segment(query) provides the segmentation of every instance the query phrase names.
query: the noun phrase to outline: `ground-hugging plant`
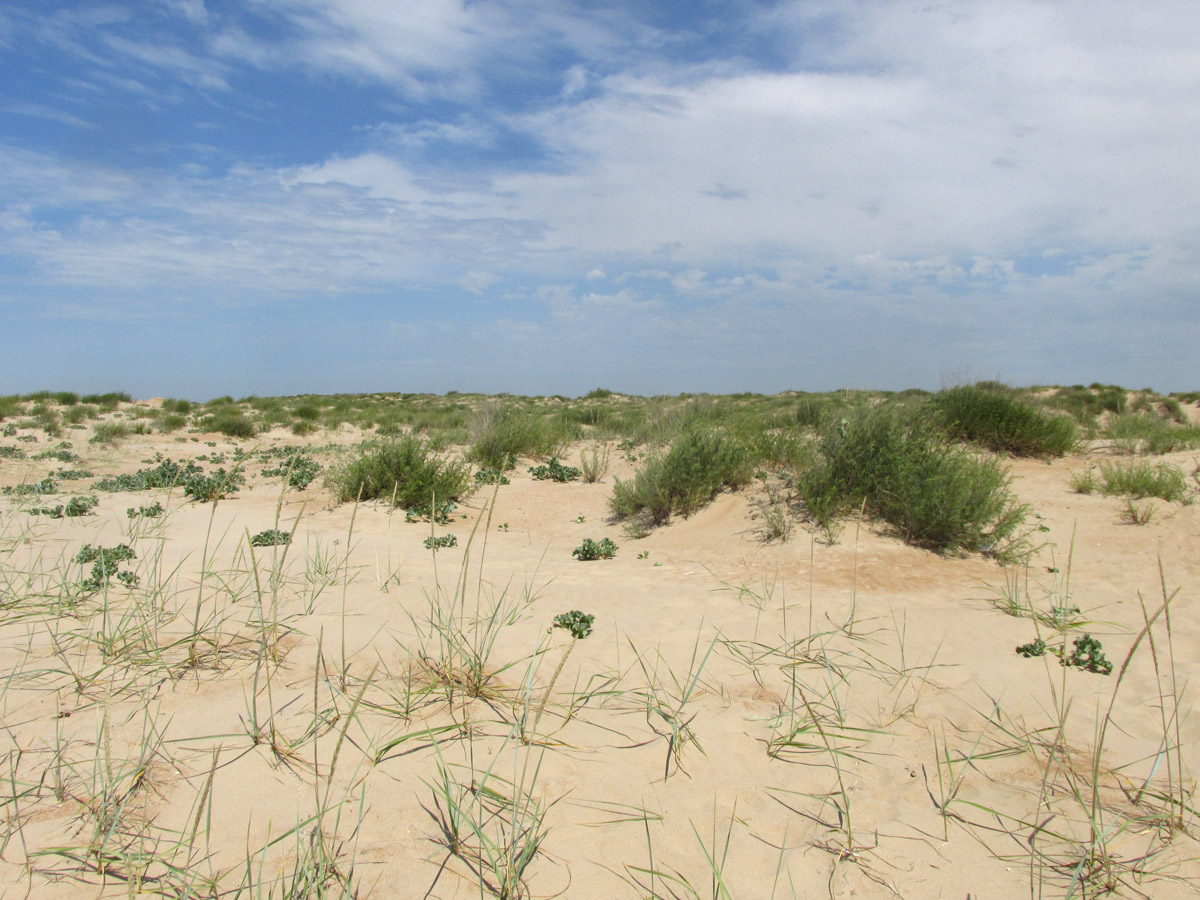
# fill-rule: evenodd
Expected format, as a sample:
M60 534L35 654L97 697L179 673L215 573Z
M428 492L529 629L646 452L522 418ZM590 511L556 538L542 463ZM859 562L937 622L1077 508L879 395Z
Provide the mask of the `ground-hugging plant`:
M590 561L613 558L618 548L610 538L604 538L599 541L587 537L583 543L572 552L572 556L581 561Z
M482 468L476 472L474 478L477 483L484 484L492 484L507 485L511 482L500 469L487 467L488 468Z
M1101 642L1087 633L1074 639L1072 652L1067 654L1065 644L1058 646L1048 645L1041 637L1030 643L1016 647L1016 653L1027 658L1034 658L1043 656L1048 653L1057 657L1062 665L1081 669L1098 674L1110 675L1114 666L1105 656Z
M253 535L250 539L250 544L255 547L268 547L291 544L291 533L277 529L268 529Z
M435 552L440 549L456 547L458 543L456 535L451 534L438 537L431 536L424 539L424 544L425 548Z
M555 455L547 464L530 468L529 472L535 480L548 480L563 483L578 479L582 473L578 468L562 465Z
M131 519L139 517L148 518L156 518L161 516L165 513L165 509L160 502L156 501L153 504L136 507L129 507L126 511L127 517Z
M261 474L266 477L286 477L289 486L301 490L305 490L322 470L322 465L302 451L291 452L280 465L263 469Z
M79 552L73 560L80 565L92 564L88 577L82 580L80 586L86 591L98 591L108 584L111 577L115 575L125 584L132 587L138 583L138 578L135 573L119 571L119 563L136 559L136 555L130 546L123 544L108 548L92 546L88 543Z

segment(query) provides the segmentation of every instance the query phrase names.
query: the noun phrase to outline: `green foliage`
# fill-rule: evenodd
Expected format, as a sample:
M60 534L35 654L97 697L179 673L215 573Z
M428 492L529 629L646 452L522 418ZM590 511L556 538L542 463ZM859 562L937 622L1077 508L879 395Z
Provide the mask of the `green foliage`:
M1047 653L1057 656L1063 666L1079 668L1096 674L1110 675L1114 665L1105 656L1101 642L1087 633L1074 639L1072 652L1068 655L1064 646L1049 646L1041 637L1030 643L1016 647L1016 653L1027 658L1034 658L1043 656Z
M222 499L234 493L245 484L245 479L240 470L236 468L229 472L222 468L217 468L207 475L197 473L189 476L183 480L182 485L185 494L197 501L204 502Z
M515 465L515 457L520 455L542 457L554 454L565 442L569 436L561 422L554 422L541 413L507 406L501 407L491 406L480 415L476 428L477 433L468 454L469 458L483 467L504 471Z
M132 396L126 392L109 392L101 394L87 394L80 398L80 402L87 404L94 404L110 410L116 408L119 403L123 402L128 403L132 402Z
M1200 447L1200 429L1192 425L1178 425L1156 414L1130 412L1112 417L1103 431L1103 436L1113 441L1120 450L1129 453L1144 453L1157 455Z
M796 474L796 489L818 525L832 529L838 517L858 508L890 524L905 541L942 553L987 552L1004 558L1017 551L1020 541L1018 530L1027 512L1009 492L1007 475L995 458L981 457L951 443L926 419L894 408L882 407L857 411L838 422L829 422L821 433L814 462Z
M530 473L535 480L549 480L562 483L568 482L579 478L581 473L578 468L562 465L555 455L548 464L530 468Z
M135 508L133 507L127 508L127 517L132 519L137 517L152 518L156 518L162 516L165 510L160 502L156 501L152 504Z
M0 449L0 458L17 459L24 459L27 455L24 451L19 448L10 446L2 446Z
M215 431L230 437L248 439L256 436L259 430L257 425L237 409L231 407L219 409L214 413L199 420L196 426L205 431Z
M675 439L666 453L651 457L631 481L616 480L609 507L618 520L642 520L643 524L659 525L667 522L672 514L688 516L709 502L724 488L738 488L749 482L753 468L751 456L743 444L715 430L695 428L684 431Z
M510 484L510 480L499 469L493 468L482 468L476 472L474 478L477 483L484 484L491 484L506 485Z
M160 456L155 456L159 463L152 468L139 470L135 473L118 475L100 479L93 484L93 489L110 492L161 489L168 489L202 475L204 469L191 460L181 464Z
M55 471L52 477L64 481L88 479L94 477L94 473L83 469L66 469L60 468Z
M456 547L458 542L456 535L451 534L438 537L430 536L423 541L425 548L435 552L440 549Z
M1076 447L1078 440L1077 427L1071 419L1057 415L1049 415L1019 400L1015 392L1002 386L985 387L977 385L950 389L935 395L930 402L939 415L949 434L958 439L973 441L995 451L1034 457L1062 456Z
M93 495L79 495L69 499L65 507L65 515L68 517L80 517L90 514L92 510L98 503L98 498Z
M406 510L405 515L406 522L416 522L424 520L443 525L448 524L452 514L458 507L453 501L446 500L432 503L419 504Z
M1124 495L1136 499L1155 497L1171 502L1190 503L1191 499L1186 478L1182 470L1169 464L1152 465L1144 461L1135 461L1126 465L1101 463L1099 469L1103 483L1102 492L1106 495Z
M95 425L93 436L89 439L89 443L104 444L112 444L132 433L131 428L123 422L100 422Z
M64 517L64 507L61 503L52 507L33 507L28 510L29 515L34 516L43 516L56 519Z
M610 538L603 538L598 542L588 537L579 548L578 546L571 555L581 561L590 561L613 558L618 548Z
M360 456L330 474L330 485L336 498L340 501L383 499L410 510L428 509L431 501L436 500L439 504L468 496L471 490L470 467L464 460L443 460L434 453L427 441L414 435L408 435L395 439L385 439L364 445Z
M561 628L567 630L575 640L581 640L589 636L592 630L595 615L585 614L577 610L572 611L555 616L552 622L552 628Z
M309 455L301 451L288 451L287 459L276 466L267 468L262 471L262 475L269 477L287 477L289 486L302 490L306 489L309 485L324 468Z
M0 492L7 496L38 496L55 493L57 489L57 483L51 478L47 477L37 482L12 486L5 486Z
M276 529L269 529L258 533L250 537L250 544L255 547L267 547L291 544L291 535L289 532Z
M111 548L93 547L89 543L81 549L73 560L83 566L91 562L92 566L89 576L80 583L83 590L94 591L108 584L111 577L118 572L120 562L136 559L136 555L130 546L121 544ZM128 573L126 578L120 579L129 586L136 584L136 576L130 577L133 573Z

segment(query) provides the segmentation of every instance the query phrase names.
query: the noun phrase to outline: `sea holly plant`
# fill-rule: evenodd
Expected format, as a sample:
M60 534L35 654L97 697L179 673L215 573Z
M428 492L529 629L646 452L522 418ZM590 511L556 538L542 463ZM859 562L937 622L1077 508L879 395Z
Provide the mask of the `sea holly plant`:
M1041 637L1030 643L1018 646L1016 652L1026 658L1040 657L1048 653L1058 657L1063 666L1075 667L1091 672L1110 676L1114 666L1105 656L1101 642L1087 633L1074 639L1072 652L1068 655L1065 646L1049 646Z
M562 483L568 482L579 478L581 473L578 468L562 465L556 456L545 465L530 468L530 473L535 480L549 480Z
M110 548L96 547L86 544L73 560L81 565L92 564L89 576L81 582L81 587L86 591L96 591L107 585L111 577L116 575L120 581L130 587L135 586L139 580L136 574L129 572L118 572L120 562L136 559L136 555L130 546L122 544Z
M425 548L435 552L440 549L456 547L458 542L456 535L450 534L439 537L429 536L424 541Z
M269 547L273 546L286 545L291 543L291 533L275 529L268 529L253 535L250 539L250 544L255 547Z
M528 743L536 736L537 728L548 700L572 650L577 642L589 636L593 628L594 615L573 610L556 616L547 632L552 635L555 629L562 629L568 632L572 639L563 654L538 704L531 726L524 733L523 743Z
M572 555L581 561L589 561L613 558L618 548L610 538L604 538L598 542L590 538L586 538L582 545L574 550Z

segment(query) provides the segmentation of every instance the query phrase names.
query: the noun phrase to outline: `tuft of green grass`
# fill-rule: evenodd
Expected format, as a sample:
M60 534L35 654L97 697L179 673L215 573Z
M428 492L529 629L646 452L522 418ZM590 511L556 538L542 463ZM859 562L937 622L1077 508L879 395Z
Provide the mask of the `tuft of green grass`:
M1128 453L1142 453L1156 455L1200 447L1200 429L1192 425L1179 425L1157 414L1141 412L1129 412L1112 417L1103 431L1103 436L1114 442L1118 449Z
M468 454L469 458L483 467L503 471L513 467L516 456L546 457L555 454L571 436L562 422L555 422L539 412L508 406L490 406L480 413L475 426L476 433Z
M950 435L959 439L972 441L994 451L1029 457L1058 457L1072 451L1078 444L1077 426L1072 419L1058 415L1050 415L1021 401L1013 390L1000 385L958 387L943 391L933 397L930 402Z

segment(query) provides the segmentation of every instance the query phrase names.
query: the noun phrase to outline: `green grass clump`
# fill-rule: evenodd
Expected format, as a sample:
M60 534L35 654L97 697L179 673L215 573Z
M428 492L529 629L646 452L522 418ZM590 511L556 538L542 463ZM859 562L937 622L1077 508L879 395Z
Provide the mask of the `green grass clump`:
M470 464L462 460L445 460L438 457L426 440L413 434L394 439L385 439L364 445L360 456L330 473L329 484L336 498L343 502L361 499L383 499L401 507L414 509L428 506L432 496L439 502L461 499L471 492Z
M1144 461L1136 461L1126 465L1100 463L1100 476L1104 483L1100 490L1106 495L1122 495L1137 499L1156 497L1170 502L1191 503L1191 498L1184 472L1177 467L1165 464L1152 465Z
M903 539L914 545L943 553L986 552L1005 558L1017 553L1021 542L1019 531L1027 510L1009 492L1007 474L995 458L980 456L953 444L928 419L886 406L854 412L837 422L830 422L822 431L813 463L796 474L797 490L816 523L831 531L838 517L859 509L890 524Z
M130 435L133 431L125 422L100 422L95 425L93 436L89 439L89 443L104 444L112 444Z
M1200 427L1176 424L1168 418L1152 413L1129 412L1112 417L1103 431L1103 436L1113 441L1119 449L1129 453L1144 453L1157 455L1200 447Z
M751 455L743 444L715 430L695 428L685 431L673 441L666 453L651 457L631 481L616 480L609 507L617 520L635 520L644 525L662 525L674 514L688 516L712 500L722 489L741 487L751 480L753 468Z
M975 385L949 389L934 396L930 402L950 435L959 439L973 441L994 451L1029 457L1055 457L1064 455L1074 449L1078 440L1077 427L1074 421L1064 416L1049 415L1021 401L1012 390L1000 385L986 387Z
M521 455L536 457L550 456L559 450L570 437L563 423L552 421L539 412L510 407L492 407L482 413L476 425L477 434L469 450L469 458L483 467L504 470L511 467L510 461Z
M87 394L80 398L80 402L87 404L93 404L99 406L106 411L110 411L117 408L118 404L122 402L128 403L132 401L132 396L126 392L109 392L101 394Z

